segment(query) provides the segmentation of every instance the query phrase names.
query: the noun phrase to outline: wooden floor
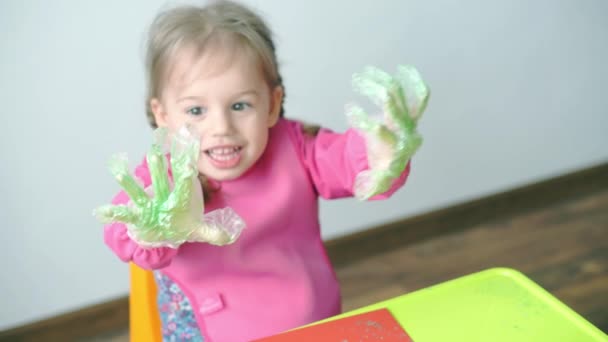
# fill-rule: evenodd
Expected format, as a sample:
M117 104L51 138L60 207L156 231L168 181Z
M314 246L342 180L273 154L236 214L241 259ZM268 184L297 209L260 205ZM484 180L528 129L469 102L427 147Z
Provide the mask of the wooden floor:
M577 198L567 198L557 204L491 222L485 222L468 230L438 237L339 267L337 273L342 285L345 311L370 304L487 268L501 266L514 268L524 273L605 332L608 332L608 188ZM99 338L95 341L128 341L126 331Z

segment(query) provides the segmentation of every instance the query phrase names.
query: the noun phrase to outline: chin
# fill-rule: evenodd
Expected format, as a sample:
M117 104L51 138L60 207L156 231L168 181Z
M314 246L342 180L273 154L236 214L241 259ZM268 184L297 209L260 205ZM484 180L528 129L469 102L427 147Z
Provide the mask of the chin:
M209 175L209 179L210 178L216 181L229 181L237 179L243 174L241 173L226 172L226 173L215 174L213 175Z
M229 181L234 180L240 177L244 172L241 170L217 170L215 169L209 170L209 168L205 167L204 168L199 166L198 171L207 178L216 181Z

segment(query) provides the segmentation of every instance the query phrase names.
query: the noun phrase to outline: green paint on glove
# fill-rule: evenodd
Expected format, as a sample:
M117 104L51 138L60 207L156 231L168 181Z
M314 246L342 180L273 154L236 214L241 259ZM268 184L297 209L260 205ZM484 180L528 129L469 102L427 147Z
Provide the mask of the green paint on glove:
M397 74L393 76L375 67L369 67L353 76L353 86L354 90L367 97L375 104L383 109L384 116L382 120L373 120L361 107L351 106L346 113L352 127L362 132L368 145L368 160L370 160L370 169L360 173L355 180L354 192L356 197L363 200L389 190L394 180L403 173L408 162L422 144L422 138L416 130L418 120L426 108L430 92L417 70L411 66L399 66Z
M160 128L154 131L155 140L147 154L147 160L153 187L144 190L128 170L128 162L125 155L117 155L110 159L109 169L131 200L128 205L107 205L97 208L93 214L103 223L122 222L127 225L129 236L140 245L148 247L158 247L165 246L176 248L185 242L204 242L216 245L224 245L232 243L236 240L245 226L243 220L230 208L219 209L204 215L204 207L202 189L198 176L197 164L200 153L199 140L185 126L171 140L166 129ZM168 176L167 159L164 152L170 146L170 160L173 179L173 188Z

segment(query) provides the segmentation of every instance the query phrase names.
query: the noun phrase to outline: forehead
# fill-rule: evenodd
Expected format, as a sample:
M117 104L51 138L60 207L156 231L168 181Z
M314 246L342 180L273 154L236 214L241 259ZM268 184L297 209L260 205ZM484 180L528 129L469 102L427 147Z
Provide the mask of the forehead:
M173 64L168 66L166 77L166 87L170 87L179 92L201 83L221 83L225 86L235 86L240 85L244 87L255 86L264 81L262 70L259 60L250 48L241 46L218 46L214 48L210 46L202 51L193 47L189 46L177 50L172 58Z

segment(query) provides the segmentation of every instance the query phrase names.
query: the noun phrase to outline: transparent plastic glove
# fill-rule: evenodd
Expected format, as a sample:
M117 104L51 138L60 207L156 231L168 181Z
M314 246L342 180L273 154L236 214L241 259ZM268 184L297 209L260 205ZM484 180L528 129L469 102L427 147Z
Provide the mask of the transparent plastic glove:
M422 143L422 138L416 130L417 123L426 107L430 92L417 70L411 66L399 66L396 76L392 76L381 70L374 67L368 67L364 71L353 76L353 87L356 91L369 98L383 110L383 117L379 119L372 119L362 108L353 105L347 108L347 116L352 127L361 131L367 143L368 159L371 168L357 175L354 188L355 196L363 200L384 192L390 189L392 182L402 174L410 159Z
M203 216L204 208L202 188L198 178L197 162L200 153L199 142L185 126L170 142L167 130L160 128L155 131L155 141L147 155L147 160L152 182L151 188L143 189L129 172L126 155L115 155L110 162L110 171L131 199L130 205L107 205L97 208L94 214L102 223L121 222L126 223L129 236L140 245L146 247L169 247L176 248L185 242L204 242L219 246L233 243L238 237L245 226L244 221L230 208L218 209ZM170 159L174 184L170 184L164 150L170 145Z

